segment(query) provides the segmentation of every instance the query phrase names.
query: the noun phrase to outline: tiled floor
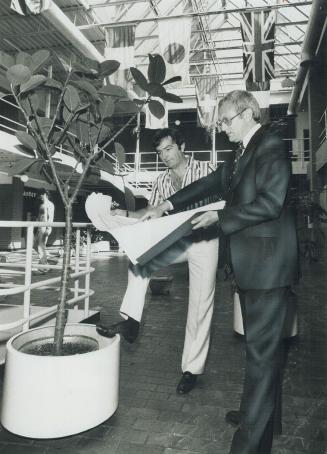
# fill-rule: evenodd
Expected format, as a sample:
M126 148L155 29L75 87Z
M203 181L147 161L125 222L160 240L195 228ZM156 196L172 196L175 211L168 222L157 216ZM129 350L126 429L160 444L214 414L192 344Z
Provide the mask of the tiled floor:
M200 379L197 387L187 396L178 396L175 391L180 375L180 365L187 306L187 268L179 264L170 269L174 275L173 289L170 296L154 297L149 292L139 339L132 345L122 341L121 357L120 402L116 414L100 426L79 435L55 440L26 439L10 434L4 428L0 432L0 454L52 454L57 452L63 454L87 453L94 454L227 454L234 429L224 423L225 411L237 408L242 387L242 378L244 370L244 353L241 339L232 334L232 308L230 286L218 275L215 310L212 331L212 343L205 373ZM284 396L283 435L274 440L273 454L326 454L327 432L327 305L326 262L304 266L302 283L296 291L298 295L299 317L299 336L291 347L285 378ZM111 323L119 320L118 309L126 283L126 272L127 262L125 257L116 257L94 262L96 270L92 277L92 287L97 291L91 305L102 307L101 316L103 323Z

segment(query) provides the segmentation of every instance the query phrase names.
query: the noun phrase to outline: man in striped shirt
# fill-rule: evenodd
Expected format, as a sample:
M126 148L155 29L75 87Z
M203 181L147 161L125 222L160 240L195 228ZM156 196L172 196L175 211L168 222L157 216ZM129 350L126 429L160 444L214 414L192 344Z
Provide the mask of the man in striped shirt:
M218 258L218 229L212 229L194 233L179 240L160 254L143 266L130 264L128 272L128 284L120 311L125 320L109 327L97 326L98 332L104 336L111 337L117 333L121 334L128 342L134 342L137 337L143 310L147 288L152 273L166 266L177 263L188 262L189 272L189 299L188 312L182 360L182 377L177 387L177 393L182 394L188 393L195 386L198 375L203 373L209 346L211 321L213 309ZM149 206L157 206L177 191L214 170L210 164L196 160L184 154L185 144L184 139L178 131L166 128L159 131L154 138L154 147L163 162L167 166L167 170L158 176L154 183L149 201ZM145 209L130 213L117 210L118 214L129 214L134 217L142 217ZM190 209L210 203L212 199L205 199L186 208Z

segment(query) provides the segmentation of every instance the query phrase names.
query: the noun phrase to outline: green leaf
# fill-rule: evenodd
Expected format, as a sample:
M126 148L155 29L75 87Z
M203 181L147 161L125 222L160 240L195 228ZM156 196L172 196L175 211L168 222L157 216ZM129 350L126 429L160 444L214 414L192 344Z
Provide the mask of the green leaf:
M75 123L74 121L75 131L77 136L81 142L85 143L89 143L89 128L87 124L81 121L76 121ZM94 128L91 128L91 134L93 129Z
M115 60L104 60L106 61L100 63L99 66L99 76L104 77L109 76L117 71L121 63Z
M33 151L36 150L37 146L37 144L33 137L31 135L24 131L17 131L16 134L15 134L18 139L24 146Z
M98 67L98 63L95 61L90 59L86 59L89 61L85 64L78 62L74 62L73 65L73 72L78 73L82 75L89 76L95 76L99 73L98 72L94 67Z
M92 126L96 126L96 124L94 116L92 112L85 111L87 108L88 110L89 105L84 105L74 111L77 112L78 112L77 117L78 121L81 121Z
M117 85L109 84L106 85L99 90L98 91L99 94L102 94L106 96L110 96L126 98L128 97L127 93L124 89Z
M170 93L167 92L162 95L159 95L160 98L166 101L174 103L182 103L183 101L180 97L171 93Z
M107 96L99 106L99 110L102 118L110 118L113 114L115 110L115 104L112 98L108 97Z
M56 54L56 59L57 57L58 62L62 68L65 72L69 72L71 69L71 67L69 63L63 58L57 55Z
M140 72L137 68L131 67L130 70L133 77L138 86L145 91L148 85L148 81L147 80L141 71Z
M45 49L43 49L36 52L32 55L32 60L30 68L33 75L34 74L38 72L38 71L44 67L46 63L50 60L51 56L51 52Z
M69 120L71 116L71 112L68 108L64 106L63 109L62 114L64 122L67 123Z
M17 64L12 66L8 69L6 74L7 78L11 84L15 86L18 85L26 83L31 77L31 73L30 69L26 66L21 64Z
M101 129L101 130L97 143L100 144L108 140L109 138L112 134L112 130L108 127L103 125ZM96 135L94 135L94 139L92 136L93 141L97 140L96 139Z
M182 80L181 76L176 76L174 77L173 77L169 79L162 83L162 85L165 85L170 84L176 82L178 82Z
M102 157L97 161L96 166L97 167L102 170L107 172L113 175L115 174L115 171L112 162L107 159Z
M64 102L66 106L70 111L74 111L79 105L80 103L80 99L79 94L76 88L69 84L66 88L64 96Z
M81 80L79 81L71 81L70 84L76 87L90 95L94 100L100 100L100 98L94 86L89 82L85 80Z
M128 114L135 113L139 110L138 109L135 103L132 101L125 99L127 100L121 100L115 103L115 113L118 114Z
M20 94L26 93L30 91L34 90L40 86L44 84L47 78L43 75L33 75L28 81L20 86Z
M18 53L16 57L16 64L20 64L25 66L30 67L32 61L32 57L30 54L21 51L21 52Z
M151 113L157 117L159 119L160 119L164 116L165 112L165 109L163 105L158 101L154 100L150 100L148 106L149 104L149 109Z
M27 171L34 164L39 161L38 159L24 158L22 158L13 164L8 171L8 176L20 175L21 174Z
M162 97L166 92L166 90L160 84L156 83L149 83L146 90L151 96Z
M153 55L149 54L149 59L150 61L148 69L148 78L151 84L152 83L157 83L159 84L163 82L166 76L166 66L164 60L161 55L157 54Z
M47 78L44 84L44 86L48 88L60 90L61 91L63 87L62 83L56 80L51 78Z
M38 94L34 92L27 95L21 97L19 101L21 106L28 116L33 115L33 109L35 113L38 111L39 107L40 100Z
M52 119L48 118L42 117L37 116L36 119L32 120L31 125L34 130L38 133L36 122L36 120L44 136L46 136L48 133L51 127L52 123Z
M116 142L114 144L115 153L118 161L119 167L121 167L125 164L126 160L126 155L124 147L120 144L121 143Z

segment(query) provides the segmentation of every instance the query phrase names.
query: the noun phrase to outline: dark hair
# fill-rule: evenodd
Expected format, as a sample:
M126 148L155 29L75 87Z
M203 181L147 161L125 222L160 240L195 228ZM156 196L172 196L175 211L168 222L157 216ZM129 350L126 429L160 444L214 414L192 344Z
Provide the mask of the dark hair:
M221 108L225 103L229 103L233 105L238 113L242 111L246 109L246 108L250 108L252 110L253 120L259 123L260 119L260 108L258 103L254 96L250 92L242 90L235 90L230 92L226 95L219 101L218 108Z
M160 144L162 140L163 139L167 137L171 137L172 141L177 144L177 145L180 150L181 146L181 145L185 143L185 140L182 134L177 130L170 128L163 128L158 131L155 135L152 142L153 149L154 147L155 151Z
M40 197L45 194L49 198L51 197L50 192L49 190L45 189L41 189L39 193L39 195Z

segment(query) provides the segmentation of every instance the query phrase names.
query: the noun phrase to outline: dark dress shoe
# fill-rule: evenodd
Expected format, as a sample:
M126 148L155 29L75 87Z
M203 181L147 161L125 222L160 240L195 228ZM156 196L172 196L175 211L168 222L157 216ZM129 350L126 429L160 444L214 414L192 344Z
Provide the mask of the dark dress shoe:
M178 384L177 389L177 393L180 394L186 394L190 392L194 387L196 383L197 377L197 375L195 375L187 371L185 372L184 372L180 381Z
M122 335L127 342L132 343L136 340L139 332L139 327L140 323L132 318L128 318L128 319L110 326L106 327L102 325L97 325L96 329L99 334L105 337L111 338L118 334Z
M228 412L227 412L225 416L225 420L226 422L234 427L238 427L240 425L241 419L241 415L240 411L233 410ZM279 421L279 423L275 422L274 425L273 431L274 435L281 435L282 433L282 425Z

